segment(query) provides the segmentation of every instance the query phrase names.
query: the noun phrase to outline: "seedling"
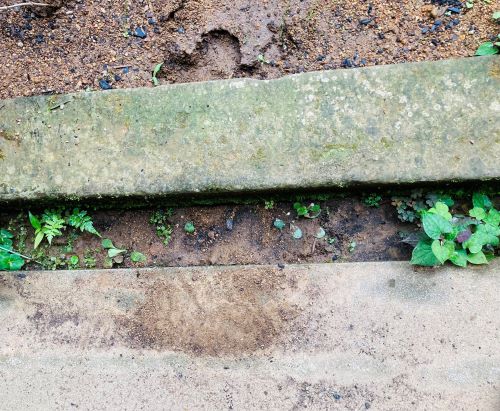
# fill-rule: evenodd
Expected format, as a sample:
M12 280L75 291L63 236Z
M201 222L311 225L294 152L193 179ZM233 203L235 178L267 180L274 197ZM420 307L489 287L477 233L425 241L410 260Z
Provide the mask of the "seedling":
M380 207L380 203L382 199L382 198L380 195L373 193L363 198L363 203L369 207L379 208Z
M303 217L313 219L318 217L321 213L321 209L319 204L310 203L308 206L306 206L299 202L296 202L293 206L297 213L298 217Z
M494 40L486 42L481 44L476 51L475 55L477 56L492 55L500 53L500 34L498 34ZM500 11L493 12L492 18L495 22L500 23Z
M157 236L162 239L165 246L168 246L172 236L173 230L168 220L173 214L173 209L167 209L166 211L160 210L154 212L149 220L151 224L155 225L156 231Z
M411 263L416 265L429 266L443 265L447 260L458 266L465 267L467 263L476 264L487 264L495 255L495 247L499 246L500 227L500 212L495 209L487 196L481 193L473 193L473 207L469 212L469 216L453 215L449 212L449 208L445 203L439 202L432 208L421 213L422 224L424 232L423 236L414 249L412 255Z
M285 224L283 220L276 218L273 223L273 226L279 230L282 231L285 226Z
M147 261L147 259L145 255L137 251L133 251L130 256L131 261L135 263L143 263Z
M154 68L152 74L152 82L154 86L158 86L159 85L159 81L157 77L157 76L161 69L164 63L158 63Z
M193 234L195 231L195 227L193 223L191 222L186 222L185 226L184 227L184 231L189 234Z
M72 255L69 260L69 267L73 269L78 268L79 266L79 257L76 255Z
M69 225L75 228L80 230L82 232L86 231L99 237L101 237L98 231L94 228L92 218L88 215L86 211L81 211L77 208L75 208L72 213L72 214L68 216L67 221Z
M264 203L264 208L267 210L272 210L274 208L275 204L273 200L265 200Z

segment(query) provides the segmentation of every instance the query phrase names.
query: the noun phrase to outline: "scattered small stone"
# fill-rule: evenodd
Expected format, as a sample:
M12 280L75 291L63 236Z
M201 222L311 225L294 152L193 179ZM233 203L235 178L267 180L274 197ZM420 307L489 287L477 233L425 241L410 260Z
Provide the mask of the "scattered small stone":
M278 263L278 268L282 270L283 269L285 268L285 265L282 263Z
M338 256L337 255L333 255L332 257L332 261L337 261L338 260Z
M373 18L365 18L360 20L359 19L359 23L362 25L367 25L373 21Z
M40 44L44 42L44 36L41 34L39 34L35 36L35 42L38 44Z
M185 32L185 30L181 25L176 31L181 34L184 34Z
M121 76L120 76L117 74L115 74L114 77L115 81L119 81L122 80Z
M226 228L228 231L232 231L233 229L233 220L232 218L228 218L226 221Z
M102 90L108 90L112 89L112 85L106 80L105 79L101 79L100 81L99 79L99 85Z
M144 28L142 27L137 27L133 33L133 36L143 39L147 37L147 34Z
M369 409L371 406L372 405L368 402L365 402L364 407L365 405L365 409Z
M462 10L458 7L448 7L447 10L448 11L452 13L459 14L461 11Z

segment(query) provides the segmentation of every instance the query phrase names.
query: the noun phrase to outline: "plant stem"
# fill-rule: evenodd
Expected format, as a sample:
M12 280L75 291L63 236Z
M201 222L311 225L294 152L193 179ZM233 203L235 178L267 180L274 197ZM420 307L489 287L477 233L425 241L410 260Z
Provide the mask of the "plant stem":
M28 260L33 261L38 264L42 264L41 263L35 260L31 257L26 256L19 253L15 251L7 249L2 246L0 246L0 250L5 251L12 254L17 255L23 258Z
M29 6L52 7L50 5L45 3L30 2L26 2L24 3L19 3L11 5L5 6L0 7L0 11L2 11L18 7Z

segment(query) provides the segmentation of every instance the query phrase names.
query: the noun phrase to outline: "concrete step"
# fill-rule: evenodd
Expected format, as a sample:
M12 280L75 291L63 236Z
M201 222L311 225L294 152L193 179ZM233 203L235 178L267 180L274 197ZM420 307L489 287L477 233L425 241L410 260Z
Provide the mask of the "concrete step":
M496 262L487 267L460 269L446 266L438 269L415 269L407 263L378 263L328 264L278 267L250 266L10 273L0 274L0 408L7 410L88 409L152 410L219 409L290 409L461 410L496 410L500 404L500 310L500 265Z
M271 81L242 79L175 85L153 88L82 93L57 96L42 96L0 101L0 201L137 196L166 196L179 194L236 192L323 187L340 187L358 184L401 183L500 179L500 56L299 74Z

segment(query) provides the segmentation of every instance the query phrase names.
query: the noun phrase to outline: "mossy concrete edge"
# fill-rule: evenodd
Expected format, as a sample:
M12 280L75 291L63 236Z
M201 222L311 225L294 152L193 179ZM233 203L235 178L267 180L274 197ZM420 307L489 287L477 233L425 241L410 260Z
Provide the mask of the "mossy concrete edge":
M500 56L486 57L307 73L267 81L238 79L157 87L22 98L0 101L0 202L46 199L82 200L92 198L148 197L203 193L212 194L341 187L357 185L500 180Z

